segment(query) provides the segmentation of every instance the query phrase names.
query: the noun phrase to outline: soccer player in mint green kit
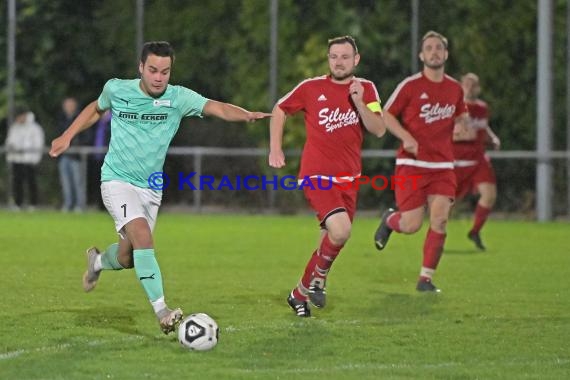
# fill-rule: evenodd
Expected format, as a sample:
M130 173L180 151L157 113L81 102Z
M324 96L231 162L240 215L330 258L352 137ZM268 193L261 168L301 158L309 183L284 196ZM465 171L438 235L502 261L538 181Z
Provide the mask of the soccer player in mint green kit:
M111 245L101 252L95 246L87 250L87 270L82 278L85 292L93 291L102 270L118 270L134 268L136 275L151 303L162 330L166 334L172 332L184 316L180 308L170 309L165 302L161 272L156 258L152 234L163 192L150 188L149 177L156 172L162 172L167 150L173 137L177 131L183 117L208 115L235 122L252 121L268 117L272 114L260 112L250 112L234 105L208 99L187 88L169 84L171 70L174 59L174 50L168 42L147 42L142 50L139 66L140 79L123 80L111 79L105 85L98 99L87 105L63 134L52 142L50 156L57 157L69 147L72 138L98 121L105 111L110 109L112 113L111 136L108 152L105 157L101 175L101 191L104 204L114 220L119 242Z

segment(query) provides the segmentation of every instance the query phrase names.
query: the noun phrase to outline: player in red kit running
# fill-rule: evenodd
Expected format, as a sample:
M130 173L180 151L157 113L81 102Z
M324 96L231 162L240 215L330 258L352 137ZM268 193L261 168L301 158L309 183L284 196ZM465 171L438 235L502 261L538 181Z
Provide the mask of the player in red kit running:
M457 182L456 198L460 199L471 193L475 193L480 195L475 211L473 226L468 234L468 238L473 241L478 249L485 250L480 236L480 232L495 202L497 193L495 174L489 158L485 153L486 144L490 143L496 149L500 149L500 141L488 124L489 112L487 103L478 98L480 91L479 77L473 73L469 73L460 78L464 93L464 99L469 112L468 129L462 132L458 131L454 134L454 141L455 171Z
M386 129L381 114L380 98L373 82L354 76L354 70L361 59L354 39L348 35L331 39L328 43L328 59L330 74L304 80L278 101L273 110L270 125L270 142L269 165L278 169L286 165L282 145L283 131L287 116L303 110L306 130L306 139L300 164L299 179L307 179L301 183L307 201L317 214L321 229L320 245L313 253L298 284L286 300L298 317L310 317L309 299L315 307L324 307L326 302L326 282L328 273L334 261L350 236L357 196L356 186L346 186L361 174L361 149L364 128L378 137L383 136Z
M446 225L455 197L456 183L454 171L453 142L454 129L464 130L467 117L467 112L463 97L463 91L458 82L444 73L444 66L448 56L448 42L444 36L432 30L423 36L419 56L423 64L422 72L412 75L401 82L386 103L384 114L387 129L402 141L396 159L396 175L407 176L421 176L416 187L396 187L395 194L398 211L390 209L384 213L374 238L377 249L384 249L392 231L408 234L414 233L421 229L426 205L428 210L430 227L423 245L423 261L416 290L439 292L438 288L431 281L440 260L446 235Z

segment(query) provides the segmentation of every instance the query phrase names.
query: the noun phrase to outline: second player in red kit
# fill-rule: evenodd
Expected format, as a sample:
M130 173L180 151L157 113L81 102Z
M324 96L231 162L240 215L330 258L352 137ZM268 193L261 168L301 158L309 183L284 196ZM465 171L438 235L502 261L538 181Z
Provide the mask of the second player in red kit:
M415 175L421 177L416 188L411 187L395 188L397 209L388 209L383 215L374 237L376 247L380 250L384 249L392 232L411 234L417 232L422 226L426 205L428 210L430 226L423 247L423 260L416 288L419 291L440 291L431 281L441 257L446 235L446 224L454 201L456 188L452 137L455 129L464 130L467 113L463 98L463 91L458 82L444 73L444 66L448 56L448 41L442 34L431 31L424 35L419 56L423 63L423 71L407 78L399 84L385 105L384 113L387 129L402 141L396 157L396 175L407 176Z
M469 114L468 129L462 132L457 131L454 137L455 172L458 184L456 194L458 200L470 194L478 194L479 198L475 209L473 225L467 236L479 250L485 250L480 234L482 228L495 203L497 191L495 173L489 157L485 153L486 147L490 144L496 149L500 149L500 141L489 125L489 109L487 103L478 98L480 92L479 77L473 73L468 73L461 78L461 82L464 92L465 100Z

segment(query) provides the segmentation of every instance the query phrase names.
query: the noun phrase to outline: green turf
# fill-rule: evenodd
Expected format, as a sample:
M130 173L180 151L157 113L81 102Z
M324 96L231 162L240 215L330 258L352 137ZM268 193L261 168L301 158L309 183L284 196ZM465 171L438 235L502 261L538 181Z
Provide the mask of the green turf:
M105 214L67 215L52 213L0 213L0 281L2 293L0 316L0 379L297 379L570 379L570 272L569 225L561 223L542 224L506 221L490 221L483 235L489 250L485 253L476 253L465 237L470 222L466 220L450 221L446 251L434 281L444 291L440 294L418 294L414 289L421 258L421 248L425 229L413 236L394 235L385 251L378 253L373 247L372 236L377 220L361 217L355 222L352 236L329 276L327 309L313 311L314 319L295 318L284 299L297 280L318 238L315 220L309 216L202 216L178 214L161 214L155 236L168 302L189 312L206 312L216 319L220 327L220 342L213 351L198 353L184 350L173 337L162 335L133 271L105 272L95 292L85 295L81 287L85 248L94 243L102 248L116 239L110 217Z

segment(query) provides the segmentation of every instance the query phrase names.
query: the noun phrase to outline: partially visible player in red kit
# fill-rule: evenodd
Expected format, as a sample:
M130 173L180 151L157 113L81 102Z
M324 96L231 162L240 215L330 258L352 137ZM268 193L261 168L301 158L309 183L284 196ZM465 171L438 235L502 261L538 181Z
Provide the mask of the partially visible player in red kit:
M402 141L396 159L396 175L407 176L420 176L417 188L407 187L396 187L395 194L398 211L389 208L383 215L374 237L376 247L380 250L384 249L392 231L407 234L413 234L421 228L426 206L428 211L430 224L423 248L423 261L416 289L420 291L440 292L431 281L440 260L446 236L446 224L455 199L456 181L454 172L453 141L454 129L462 130L466 129L467 111L463 98L463 90L458 82L444 73L444 66L448 56L448 42L444 36L431 30L423 36L419 56L424 65L422 71L403 80L397 87L385 105L384 114L387 129Z
M481 250L485 250L480 234L482 228L495 203L497 191L495 174L489 158L485 153L486 146L490 144L496 149L500 149L500 141L488 124L489 116L489 110L486 102L478 98L480 91L479 77L473 73L467 73L461 79L461 84L463 88L465 101L469 114L468 127L466 131L457 131L454 135L455 172L457 180L456 198L460 199L469 194L476 194L480 195L475 211L473 226L468 234L468 238Z
M357 201L357 186L348 185L361 175L361 147L365 129L378 137L383 136L386 129L381 114L380 99L375 85L370 81L354 76L354 70L361 59L354 39L348 35L331 39L328 43L328 59L330 74L304 80L278 101L273 110L270 125L270 143L269 166L281 169L285 164L282 142L284 127L287 116L300 111L304 112L306 139L300 164L299 179L310 178L305 182L301 183L305 197L319 219L321 231L319 246L313 253L299 282L287 298L288 303L298 317L309 317L311 313L308 300L316 307L324 307L326 302L326 282L330 268L349 238Z

